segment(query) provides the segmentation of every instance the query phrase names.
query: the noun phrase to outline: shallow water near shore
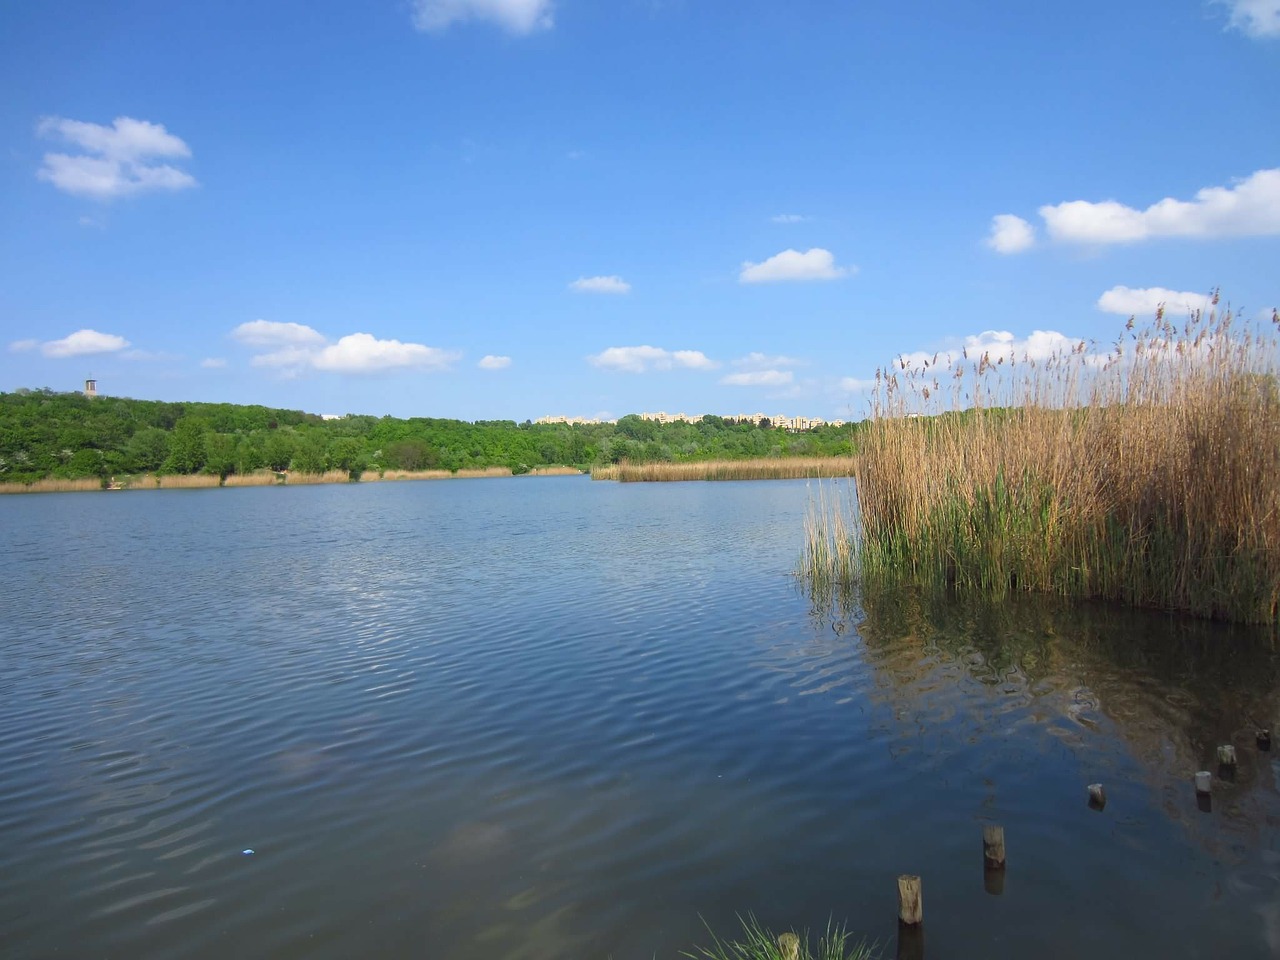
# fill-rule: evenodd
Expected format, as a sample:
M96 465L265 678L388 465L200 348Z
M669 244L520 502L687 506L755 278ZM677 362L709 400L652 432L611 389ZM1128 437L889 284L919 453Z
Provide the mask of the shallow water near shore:
M897 874L922 875L929 957L1266 956L1280 954L1280 755L1256 749L1253 729L1277 723L1280 664L1268 634L1104 606L1065 606L1040 597L989 607L903 594L815 601L793 579L810 489L803 481L652 485L555 478L0 498L0 772L0 944L6 957L449 957L457 960L673 957L750 911L775 930L843 920L894 954ZM1000 893L983 878L981 825L1005 825L1009 859ZM1213 748L1232 741L1240 754L1233 780L1218 778ZM1195 769L1215 770L1212 808L1201 810L1191 784ZM1088 808L1085 784L1106 784L1106 809Z

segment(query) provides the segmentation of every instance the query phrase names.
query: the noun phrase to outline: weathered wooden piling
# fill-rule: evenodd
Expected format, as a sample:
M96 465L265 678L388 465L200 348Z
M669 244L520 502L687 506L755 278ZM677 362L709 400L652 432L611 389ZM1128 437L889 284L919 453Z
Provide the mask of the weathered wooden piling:
M1217 756L1219 764L1224 767L1232 768L1236 766L1237 762L1237 756L1235 746L1228 744L1226 745L1220 745L1217 749Z
M1103 809L1106 804L1106 796L1104 788L1101 783L1094 783L1087 786L1090 807L1097 810Z
M917 875L899 875L898 880L899 902L899 917L900 923L909 926L921 925L923 918L922 891L921 878Z
M1259 749L1265 751L1271 750L1271 735L1269 729L1259 729L1256 734L1256 742Z
M1003 826L993 824L982 826L983 838L984 860L987 866L995 868L1001 868L1005 865L1006 853L1004 831Z
M1209 795L1211 792L1212 776L1209 771L1200 771L1195 773L1194 781L1197 794L1204 795Z
M784 932L778 936L778 945L779 951L783 960L799 960L800 942L798 935L793 932Z

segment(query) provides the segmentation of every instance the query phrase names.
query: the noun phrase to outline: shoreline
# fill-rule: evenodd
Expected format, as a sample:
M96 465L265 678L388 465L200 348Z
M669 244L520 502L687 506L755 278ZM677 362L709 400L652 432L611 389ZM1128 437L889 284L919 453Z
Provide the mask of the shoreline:
M453 472L444 470L406 471L401 470L369 471L355 479L345 471L328 471L322 474L261 471L246 475L230 474L225 479L209 474L167 475L145 474L106 481L95 478L65 479L48 478L27 483L0 483L0 495L11 495L76 492L108 492L154 490L236 488L278 486L311 486L323 484L350 484L432 480L567 476L582 476L587 472L574 467L550 466L533 469L521 474L514 474L510 468L498 467L463 469Z

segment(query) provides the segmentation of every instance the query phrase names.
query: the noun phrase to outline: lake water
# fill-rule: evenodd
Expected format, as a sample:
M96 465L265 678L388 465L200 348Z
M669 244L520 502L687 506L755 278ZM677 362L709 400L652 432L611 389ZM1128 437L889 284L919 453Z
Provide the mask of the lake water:
M809 492L803 482L605 484L578 477L0 497L0 952L4 957L600 959L673 958L750 911L775 930L844 921L895 954L897 874L922 874L929 957L1262 957L1280 955L1280 765L1254 745L1253 728L1276 722L1280 673L1268 636L1107 607L1066 608L1039 598L993 609L895 596L831 605L811 601L792 579ZM1215 778L1211 809L1198 806L1191 779L1226 741L1241 753L1234 781ZM1001 892L983 878L981 825L1004 824L1009 854ZM1087 807L1085 786L1100 780L1109 794L1102 812Z

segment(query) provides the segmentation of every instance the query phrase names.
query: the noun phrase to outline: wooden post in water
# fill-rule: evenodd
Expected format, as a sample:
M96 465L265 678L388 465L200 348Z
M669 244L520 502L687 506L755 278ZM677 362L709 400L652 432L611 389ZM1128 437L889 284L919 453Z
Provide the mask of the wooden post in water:
M1271 750L1271 735L1269 729L1259 729L1256 734L1256 739L1257 745L1260 750L1267 751Z
M778 945L779 951L783 960L799 960L800 943L798 935L793 932L785 932L778 936Z
M1106 797L1104 788L1101 783L1094 783L1087 786L1090 807L1099 810L1103 809L1106 804Z
M899 875L898 880L899 902L899 922L908 926L916 926L922 923L923 919L922 892L921 878L917 875Z
M1200 771L1195 774L1195 787L1197 794L1204 795L1209 795L1211 792L1212 777L1210 771Z
M1227 745L1222 745L1217 748L1217 755L1220 766L1229 768L1234 768L1237 763L1237 755L1234 745Z
M994 868L1003 868L1005 864L1006 854L1004 831L1002 825L983 825L983 837L984 859L986 866Z

